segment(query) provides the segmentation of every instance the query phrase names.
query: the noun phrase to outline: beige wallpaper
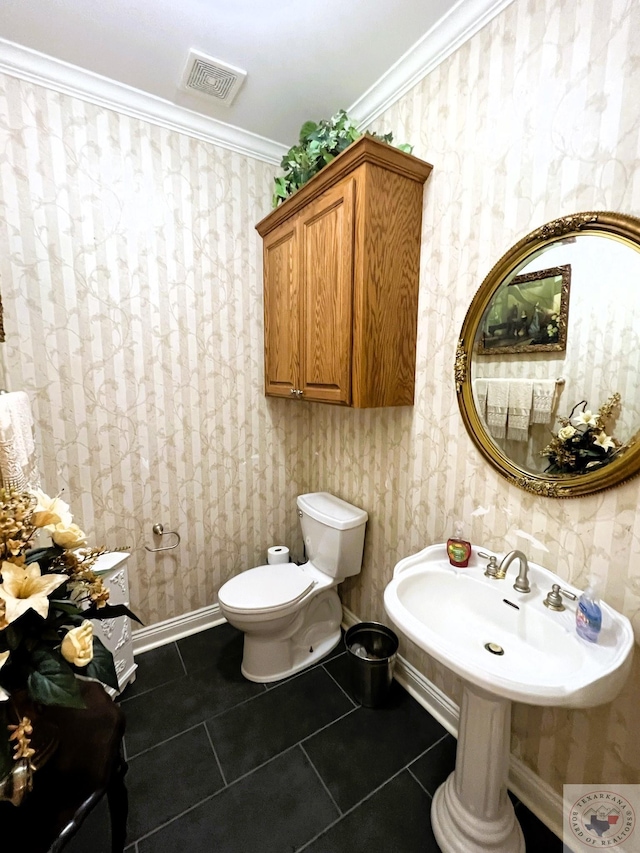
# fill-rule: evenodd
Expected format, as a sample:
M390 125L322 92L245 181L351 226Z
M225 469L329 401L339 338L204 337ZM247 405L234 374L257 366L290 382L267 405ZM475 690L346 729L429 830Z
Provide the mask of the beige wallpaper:
M253 226L268 206L274 167L11 78L0 76L0 274L7 340L4 350L11 390L26 389L32 400L41 454L43 485L52 494L62 487L81 526L91 533L93 543L132 548L130 568L133 605L147 625L213 603L220 583L247 566L259 563L266 544L290 539L298 519L291 508L299 487L298 442L302 412L263 396L261 245ZM159 556L145 552L144 545L155 546L151 528L156 521L181 534L181 547Z
M6 315L8 385L30 392L36 416L44 485L51 493L63 487L79 521L99 544L130 546L133 606L149 624L210 604L224 579L263 560L265 547L279 540L299 548L295 494L325 488L367 509L370 515L362 574L343 585L343 600L361 619L385 619L381 596L397 560L447 536L459 518L474 542L499 550L522 546L532 558L581 586L592 568L607 575L605 599L629 616L640 633L640 479L593 498L560 502L538 498L512 488L482 460L462 427L451 377L457 335L470 300L493 263L519 238L544 221L577 210L608 209L640 214L640 116L634 79L640 53L640 6L632 0L518 0L383 115L376 125L414 143L416 153L435 165L425 193L416 404L413 408L359 411L263 398L261 248L253 226L269 209L271 166L29 84L0 75L0 279ZM640 742L637 737L640 666L637 655L635 674L624 694L609 706L581 713L517 706L513 718L513 751L559 791L563 782L639 782ZM404 643L406 657L455 699L459 688L453 677ZM144 551L156 521L182 535L181 547L161 557ZM545 544L535 548L519 530Z
M385 619L382 593L398 560L432 543L444 541L460 518L473 542L501 551L516 547L581 587L593 569L606 575L605 600L628 615L640 637L640 479L591 498L557 501L534 497L509 485L482 460L464 429L457 407L452 372L457 337L471 298L497 259L522 236L546 221L578 210L605 209L640 215L640 117L636 79L640 46L640 5L632 0L518 0L376 121L376 126L414 144L415 153L435 165L425 191L416 401L413 409L351 411L310 404L312 483L366 508L370 514L363 573L343 584L343 602L361 618ZM515 706L512 750L560 792L563 783L640 783L640 742L637 735L640 707L640 667L637 654L635 675L619 700L596 710L575 712ZM409 660L455 698L458 689L452 677L407 645L402 648ZM520 530L544 544L545 551L518 534Z

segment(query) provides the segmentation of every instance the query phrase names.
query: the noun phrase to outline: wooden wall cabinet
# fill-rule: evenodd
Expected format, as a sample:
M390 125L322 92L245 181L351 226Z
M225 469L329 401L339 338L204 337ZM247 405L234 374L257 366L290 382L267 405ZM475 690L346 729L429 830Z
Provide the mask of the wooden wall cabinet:
M367 136L359 139L255 227L264 240L265 394L360 407L412 405L414 389L423 186L432 169L431 165Z

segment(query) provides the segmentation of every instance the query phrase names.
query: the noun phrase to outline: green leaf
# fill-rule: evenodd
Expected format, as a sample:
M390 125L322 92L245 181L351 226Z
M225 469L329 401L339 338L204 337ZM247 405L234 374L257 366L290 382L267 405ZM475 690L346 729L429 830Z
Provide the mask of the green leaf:
M64 552L64 549L56 545L31 549L25 553L25 564L30 564L37 561L42 572L47 570L52 560Z
M98 608L93 606L84 611L84 618L101 620L126 616L142 625L143 624L139 618L123 604L112 605L108 605Z
M50 609L72 615L81 615L82 613L81 609L75 604L68 600L64 600L50 599Z
M17 649L23 638L23 632L21 629L21 625L14 622L7 627L4 632L4 636L6 640L9 649L13 651Z
M28 679L28 689L32 699L45 705L53 705L80 708L85 707L74 672L60 654L42 647L32 652L30 661L33 669Z
M282 159L281 166L285 172L284 176L276 178L272 202L274 208L279 202L287 198L313 177L328 163L362 135L355 122L348 117L344 109L338 111L329 119L324 119L317 123L310 121L305 122L300 129L299 143L291 147ZM369 135L391 144L393 137L391 132L383 136L372 133ZM408 145L400 145L401 150L411 152L412 147Z
M413 151L413 145L407 143L403 143L396 146L397 148L405 153L411 154Z
M78 668L74 668L76 672L82 675L99 681L118 691L119 691L119 685L112 654L94 634L93 641L93 659L86 667Z
M302 125L300 130L299 139L300 143L304 143L309 136L316 131L318 126L316 122L309 120Z

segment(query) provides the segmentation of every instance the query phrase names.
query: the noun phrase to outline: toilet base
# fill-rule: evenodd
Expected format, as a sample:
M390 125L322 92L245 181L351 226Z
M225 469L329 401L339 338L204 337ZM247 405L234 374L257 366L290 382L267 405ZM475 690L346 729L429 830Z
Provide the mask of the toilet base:
M304 657L301 657L295 664L279 671L267 674L256 674L251 672L246 668L244 658L241 668L242 673L244 677L251 681L259 683L269 683L282 680L310 666L334 649L341 641L341 633L339 628L335 634L318 644L310 648ZM245 635L245 656L247 648L247 642L252 640L249 636Z
M259 683L267 683L279 681L312 665L329 653L342 641L341 628L342 608L336 589L329 589L318 594L296 615L289 629L271 633L246 631L241 672L248 680Z

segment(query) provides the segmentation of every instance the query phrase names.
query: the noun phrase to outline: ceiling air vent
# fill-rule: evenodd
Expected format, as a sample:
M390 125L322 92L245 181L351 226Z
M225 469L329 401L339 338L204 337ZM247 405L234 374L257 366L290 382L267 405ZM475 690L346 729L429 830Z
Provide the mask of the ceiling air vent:
M231 105L248 72L196 51L191 49L181 83L181 88L190 93L197 93L215 100L226 105Z

